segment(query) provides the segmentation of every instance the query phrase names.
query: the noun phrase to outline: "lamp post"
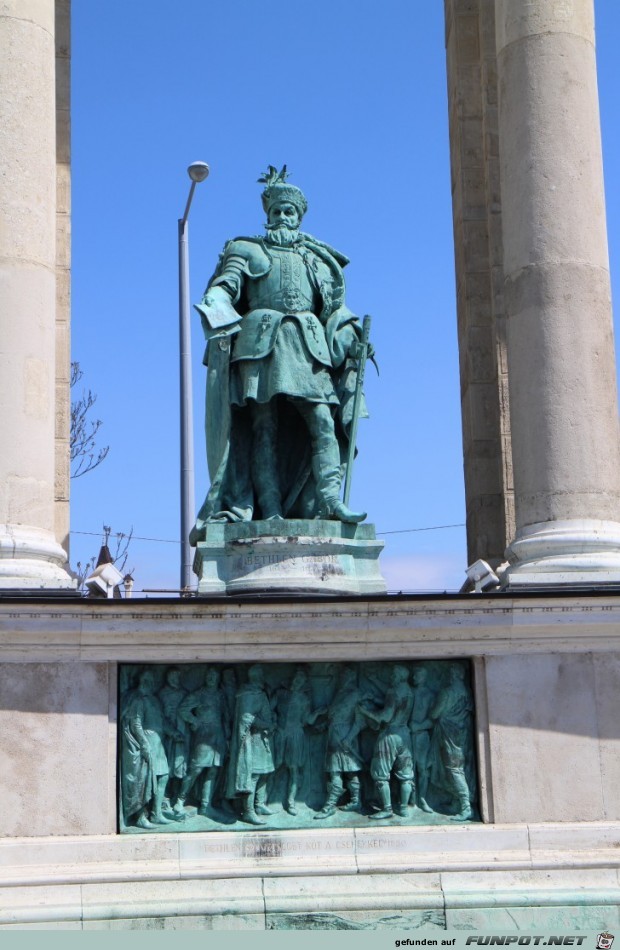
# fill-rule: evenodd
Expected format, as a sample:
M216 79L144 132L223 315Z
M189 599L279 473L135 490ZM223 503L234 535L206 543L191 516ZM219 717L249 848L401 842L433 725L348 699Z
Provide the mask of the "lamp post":
M197 161L189 165L188 172L191 182L189 193L183 216L178 221L179 297L180 383L180 409L181 527L181 575L180 584L182 593L190 591L192 580L192 553L189 541L189 535L195 514L194 507L194 466L192 392L190 310L189 295L188 218L196 184L206 179L209 173L209 167L205 162Z

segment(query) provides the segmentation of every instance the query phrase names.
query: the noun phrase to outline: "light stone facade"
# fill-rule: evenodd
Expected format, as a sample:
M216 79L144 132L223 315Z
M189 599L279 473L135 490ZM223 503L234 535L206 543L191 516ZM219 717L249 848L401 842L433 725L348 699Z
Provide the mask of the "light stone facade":
M391 597L305 600L121 602L0 601L0 798L5 804L0 815L0 924L8 926L227 928L390 926L479 927L504 922L582 921L582 929L618 924L620 845L620 596L593 593L587 596ZM117 663L307 662L327 660L471 658L476 703L481 822L414 827L394 824L314 830L139 834L117 834Z

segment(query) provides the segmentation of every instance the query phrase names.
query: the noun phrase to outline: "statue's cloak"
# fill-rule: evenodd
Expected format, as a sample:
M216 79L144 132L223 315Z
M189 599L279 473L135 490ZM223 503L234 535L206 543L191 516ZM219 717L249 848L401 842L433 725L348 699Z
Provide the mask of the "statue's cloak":
M144 707L149 700L137 688L128 697L121 722L121 801L124 821L126 821L139 811L154 798L157 786L157 776L150 758L146 760L141 751L140 740L134 729L133 722L134 718L144 719Z
M252 438L250 413L247 408L231 405L231 373L235 364L231 356L233 341L247 312L247 303L242 289L234 304L228 325L213 326L209 319L209 310L205 303L210 290L223 282L222 273L228 253L243 259L244 280L253 280L267 273L271 264L266 242L262 237L243 237L227 242L201 304L196 307L200 314L207 342L204 361L208 368L205 420L208 468L211 485L190 536L192 545L204 539L208 521L244 521L258 518L250 471L250 457ZM312 252L327 269L330 277L316 289L321 301L321 311L317 315L323 328L331 365L330 371L338 399L335 420L344 478L356 382L357 362L347 357L352 331L357 339L361 339L361 328L357 318L344 304L345 283L342 269L349 261L344 255L307 234L300 234L302 246ZM318 508L311 465L310 441L303 419L284 394L277 397L279 419L277 454L284 518L315 518ZM311 341L304 340L308 350L308 360L315 358L310 348ZM368 416L363 402L361 416Z

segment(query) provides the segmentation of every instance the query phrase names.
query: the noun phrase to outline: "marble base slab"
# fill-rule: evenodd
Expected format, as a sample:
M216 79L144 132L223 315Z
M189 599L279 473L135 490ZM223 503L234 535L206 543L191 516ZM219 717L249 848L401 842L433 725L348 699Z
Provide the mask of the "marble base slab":
M618 823L582 824L433 829L403 834L396 829L369 833L335 831L317 835L302 831L279 835L252 832L247 838L214 836L210 843L198 835L193 842L168 835L166 839L95 837L0 841L0 929L67 929L334 930L433 929L486 930L496 925L510 930L548 927L553 931L616 928L620 923Z
M181 835L90 835L0 839L0 892L5 900L12 889L74 885L165 881L306 876L423 873L462 873L464 881L474 872L492 872L495 882L499 873L534 871L570 874L613 869L616 882L620 867L620 822L564 822L560 823L473 825L445 827L293 830L288 832L208 833Z
M209 596L266 593L294 593L318 595L368 595L386 593L386 585L379 569L378 559L384 543L376 539L374 526L370 524L350 525L335 521L315 520L279 520L208 525L205 540L198 543L194 563L194 570L198 577L197 594Z

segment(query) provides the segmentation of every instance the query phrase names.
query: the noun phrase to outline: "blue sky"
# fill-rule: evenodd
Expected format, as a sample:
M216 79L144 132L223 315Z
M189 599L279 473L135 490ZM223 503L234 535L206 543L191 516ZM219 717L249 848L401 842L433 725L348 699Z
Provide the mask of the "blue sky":
M317 0L274 5L244 0L229 5L185 0L74 0L72 68L73 204L73 358L81 362L85 384L99 395L94 414L103 420L100 443L111 447L102 467L72 483L72 564L97 552L102 524L135 533L127 566L135 568L136 590L178 589L179 485L177 223L189 192L186 166L196 158L210 163L211 177L197 189L190 217L190 273L192 300L199 301L225 239L262 232L264 221L257 178L268 164L288 164L292 181L304 189L310 206L303 228L348 254L348 304L357 314L370 313L381 377L369 366L366 389L372 419L361 423L351 503L367 510L379 533L464 523L464 503L450 187L443 9L441 0ZM385 534L384 570L390 590L455 590L461 586L466 565L465 528ZM614 176L620 166L618 46L620 7L615 0L596 2L600 90L614 299L620 300L620 186ZM197 506L207 489L203 426L205 377L202 336L197 314L192 328Z

